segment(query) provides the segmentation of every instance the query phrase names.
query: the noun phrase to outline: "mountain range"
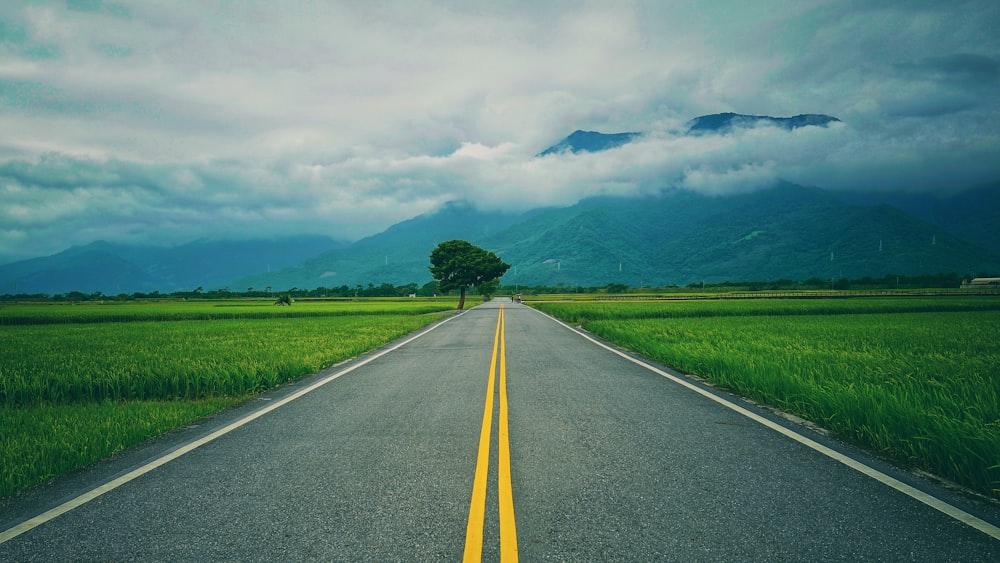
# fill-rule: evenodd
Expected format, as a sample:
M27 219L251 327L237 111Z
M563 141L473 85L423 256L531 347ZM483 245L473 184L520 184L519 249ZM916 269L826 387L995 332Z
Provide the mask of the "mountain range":
M110 295L122 293L190 291L196 288L215 289L227 286L235 279L259 272L288 267L322 252L347 245L346 241L320 236L300 236L269 239L243 240L214 240L202 239L174 247L119 244L101 241L70 248L57 254L0 265L0 293L57 294L75 291L86 293L100 292Z
M642 134L637 132L607 134L591 131L577 130L558 143L535 155L540 157L569 151L573 153L590 152L597 152L618 147L631 142Z
M914 275L923 273L1000 271L1000 232L973 243L933 223L886 204L850 205L831 192L784 183L749 194L716 197L676 190L645 198L603 197L588 199L570 207L539 210L518 216L483 213L466 203L454 203L433 214L422 216L347 247L328 251L298 266L241 280L235 286L332 287L370 282L400 284L429 281L427 257L437 242L459 237L494 251L513 266L503 279L503 284L589 286L617 283L654 286L744 280L881 277L890 274ZM941 202L943 209L967 208L968 199L998 192L995 185Z
M0 265L0 293L65 293L71 291L117 293L228 288L307 289L389 283L395 285L430 282L428 255L438 242L459 237L495 252L512 266L501 283L527 285L601 286L610 283L657 286L706 282L859 278L951 272L961 274L1000 273L1000 182L945 196L899 192L843 193L779 182L769 188L737 195L713 196L666 187L654 197L591 197L569 207L536 209L525 213L484 211L465 201L452 202L435 211L394 225L382 232L351 243L321 236L249 241L198 241L172 248L128 246L101 242L69 249L56 255ZM764 124L787 128L828 125L837 118L813 114L787 118L718 114L689 121L688 134L727 133L731 128ZM637 138L639 133L606 134L578 131L538 154L594 152L620 146Z
M802 114L787 118L766 116L745 115L729 112L698 117L688 122L684 133L688 135L723 134L738 128L746 128L758 126L773 126L788 130L809 126L825 127L840 120L831 116L820 114ZM633 132L606 134L599 132L578 130L535 156L539 157L566 152L576 153L595 152L612 149L630 143L643 135L639 132Z
M819 126L824 127L833 122L837 122L841 120L831 116L820 114L802 114L786 118L766 116L743 115L729 112L698 117L688 123L687 134L696 134L728 132L739 127L774 126L788 130L809 126Z

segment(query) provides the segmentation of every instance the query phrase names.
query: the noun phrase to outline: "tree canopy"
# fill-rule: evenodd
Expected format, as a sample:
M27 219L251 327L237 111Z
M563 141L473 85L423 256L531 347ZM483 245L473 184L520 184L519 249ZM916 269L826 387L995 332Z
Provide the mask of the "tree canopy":
M449 240L438 244L431 254L429 271L438 282L441 291L445 292L455 289L461 290L459 309L463 308L467 288L499 279L511 266L504 262L494 253L462 240Z

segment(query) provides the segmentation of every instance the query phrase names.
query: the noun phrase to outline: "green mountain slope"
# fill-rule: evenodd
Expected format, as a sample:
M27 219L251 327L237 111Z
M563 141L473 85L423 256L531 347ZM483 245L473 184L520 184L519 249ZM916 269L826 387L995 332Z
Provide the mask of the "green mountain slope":
M453 204L436 213L414 218L343 249L335 250L278 273L241 279L235 286L290 288L338 287L342 285L427 283L431 279L427 269L429 253L439 241L460 237L495 252L513 266L502 280L503 284L589 286L623 283L635 286L747 280L856 278L943 272L972 273L1000 270L999 252L962 240L946 230L887 205L850 205L826 191L787 184L751 193L727 196L708 196L677 190L646 198L603 197L588 199L569 207L538 210L522 216L480 212L467 204Z
M888 206L848 206L824 191L785 184L742 196L711 197L677 191L652 198L591 200L555 213L544 214L485 241L515 267L503 278L505 283L594 286L612 282L633 285L664 285L722 281L858 277L935 272L975 272L998 269L1000 262L996 252L964 241L946 231Z
M970 244L937 227L888 206L864 207L849 206L821 193L779 188L762 193L736 197L719 206L718 212L701 228L680 237L663 248L659 268L664 272L671 272L670 283L682 284L703 281L795 279L880 277L889 274L915 274L933 272L975 272L997 268L1000 262L995 252Z
M0 293L39 293L56 294L77 291L87 293L100 292L110 295L139 292L192 290L199 286L209 289L225 287L238 277L271 268L277 270L300 262L323 251L347 244L324 236L299 236L270 239L232 241L202 239L174 247L117 244L101 241L70 249L53 255L0 265ZM232 286L233 290L243 290L250 286Z
M844 202L859 205L867 205L888 204L914 216L939 226L968 241L1000 252L1000 183L993 183L972 188L950 196L941 196L923 193L887 192L844 193L838 196Z
M83 247L75 247L56 255L26 260L0 266L0 293L53 294L77 291L89 294L99 292L109 294L142 290L156 285L156 280L139 266L128 261L114 251L114 246L102 241Z
M276 289L334 287L389 283L395 285L404 285L410 283L425 283L431 279L428 269L430 253L440 241L459 238L478 244L492 234L505 228L522 218L519 214L499 212L481 212L466 202L451 202L436 212L419 216L397 224L382 232L358 241L346 247L325 252L298 265L275 272L253 275L234 281L234 287L272 287Z
M636 286L686 285L700 282L831 279L952 272L960 274L1000 273L1000 250L990 245L996 234L995 189L946 200L947 204L920 207L911 198L912 214L885 203L847 202L842 195L785 183L752 193L714 197L674 189L645 198L603 197L587 199L569 207L540 209L523 214L481 211L461 201L395 225L380 233L346 245L327 240L300 240L224 242L198 241L171 250L97 243L48 257L0 266L0 292L53 293L102 291L106 293L224 287L238 292L248 288L280 290L367 285L425 283L432 280L427 269L431 250L440 242L458 237L493 251L513 266L501 281L507 285L592 286L620 283Z

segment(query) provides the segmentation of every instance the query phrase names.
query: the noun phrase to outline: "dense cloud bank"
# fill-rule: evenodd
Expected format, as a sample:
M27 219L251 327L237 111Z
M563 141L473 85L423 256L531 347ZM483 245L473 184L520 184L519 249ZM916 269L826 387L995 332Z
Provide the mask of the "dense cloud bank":
M0 257L43 255L97 239L174 244L197 238L319 233L355 239L458 198L486 208L525 209L541 205L565 205L594 194L645 194L673 186L719 195L759 188L777 179L845 190L954 190L1000 178L1000 38L995 34L1000 8L995 2L743 2L577 4L518 2L486 7L457 2L261 4L138 2L7 2L0 12ZM723 111L778 116L817 112L834 115L844 123L786 131L770 126L695 138L683 134L688 119ZM534 156L575 129L644 132L635 142L601 153Z

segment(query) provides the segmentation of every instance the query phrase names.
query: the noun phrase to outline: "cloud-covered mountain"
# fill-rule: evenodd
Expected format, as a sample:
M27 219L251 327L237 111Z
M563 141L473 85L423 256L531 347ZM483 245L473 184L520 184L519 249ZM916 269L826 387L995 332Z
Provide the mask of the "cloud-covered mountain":
M597 152L614 148L629 143L642 134L635 132L607 134L591 131L577 130L558 143L540 152L537 156L542 157L552 154L567 152L577 153L584 152Z
M732 112L701 116L694 119L688 124L688 134L719 133L728 132L740 127L774 126L788 130L809 126L816 126L825 127L834 122L839 122L839 119L828 115L818 114L802 114L787 118L737 114Z
M0 114L0 263L47 255L95 241L173 246L204 237L236 239L311 234L356 240L455 200L473 201L482 209L520 211L546 206L567 206L596 195L650 197L668 185L707 194L735 194L763 188L780 179L824 189L937 192L1000 179L1000 44L996 30L1000 7L996 0L836 2L773 1L765 11L753 2L575 2L572 11L548 2L464 2L400 3L362 2L254 3L253 9L231 10L231 0L188 2L0 1ZM738 127L729 135L686 134L691 117L729 110L782 117L813 110L841 118L825 127ZM645 134L611 150L535 155L577 128L584 131L641 131Z
M426 269L429 253L439 241L461 237L492 250L514 266L503 279L505 284L587 286L614 282L635 285L683 285L703 281L879 277L890 274L1000 271L1000 247L960 239L942 226L920 219L887 204L852 205L823 190L782 183L770 189L733 196L708 196L680 189L645 198L593 197L570 207L542 209L518 216L484 213L464 203L399 224L349 247L332 251L287 270L245 279L235 285L312 288L373 283L423 283L431 279ZM964 197L957 196L951 206L964 207Z
M674 191L643 198L594 198L571 207L541 214L490 239L490 247L519 269L506 275L505 283L584 285L601 285L612 282L634 285L686 285L690 283L750 280L881 277L885 275L947 272L970 273L1000 270L1000 250L961 239L940 226L917 218L888 205L858 206L842 203L833 193L784 183L772 188L751 193L716 198L688 191Z
M712 193L697 186L715 173L710 165L703 165L677 185L668 177L651 177L647 182L655 188L628 195L583 196L575 205L534 208L528 212L480 209L467 201L453 201L353 243L338 242L322 236L243 241L199 241L175 247L133 246L100 242L73 248L55 255L0 266L0 292L61 293L72 291L115 293L212 289L337 287L387 283L398 285L428 282L427 256L438 242L459 237L491 249L515 266L502 281L530 285L682 285L702 281L880 277L891 274L1000 272L1000 185L992 184L947 197L930 193L826 191L774 180L766 189L751 187ZM824 128L840 120L827 115L807 114L784 118L726 113L695 117L681 137L726 144L735 135L762 134L771 141L806 127ZM622 147L638 147L647 142L641 133L604 134L579 130L536 156L589 153L586 159L599 159ZM756 174L752 165L726 169L713 180L744 184L743 176Z
M776 117L738 114L729 112L699 116L687 123L686 135L701 135L711 133L728 133L736 129L763 126L773 126L789 131L808 126L825 127L834 122L841 122L838 118L821 114L802 114L791 117ZM641 138L643 134L639 132L613 133L608 134L592 131L577 130L565 138L536 155L540 157L567 152L575 154L585 152L599 152L619 147Z
M979 225L979 215L969 215L964 228L973 238L958 237L955 213L982 205L984 197L997 191L971 191L938 201L939 213L922 218L881 201L846 202L840 194L781 182L770 189L728 196L710 196L686 190L669 190L647 197L594 197L567 207L543 208L520 214L483 211L466 202L453 202L438 210L395 225L380 233L341 247L323 239L213 243L197 242L174 250L95 243L52 256L0 266L1 293L8 293L16 279L18 291L29 293L167 291L203 286L206 290L226 286L237 292L249 287L283 289L429 282L428 255L438 242L459 237L494 251L514 266L502 280L504 284L594 286L616 283L652 286L746 280L858 278L954 272L959 274L1000 273L1000 230L996 221Z

